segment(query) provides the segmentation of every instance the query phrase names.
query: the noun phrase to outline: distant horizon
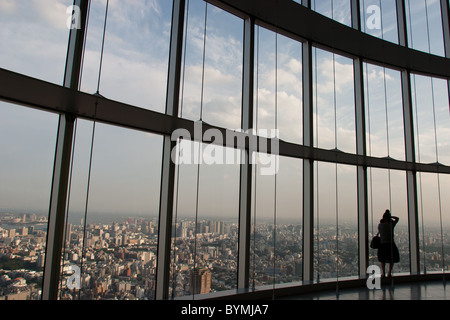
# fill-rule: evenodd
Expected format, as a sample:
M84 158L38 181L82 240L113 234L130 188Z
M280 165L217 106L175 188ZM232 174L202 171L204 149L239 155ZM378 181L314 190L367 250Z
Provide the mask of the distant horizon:
M141 219L156 219L159 225L159 214L152 214L113 212L98 212L88 214L88 224L122 222L114 220L123 218L124 220L128 218ZM233 216L229 215L220 217L212 215L202 215L198 217L198 221L233 221L234 224L239 222L238 216ZM277 217L276 219L277 225L293 225L298 226L303 224L302 217L298 217L301 219L297 219L290 217ZM28 214L34 214L48 218L48 213L28 212L20 210L8 210L0 209L0 215L7 214L13 214L17 215ZM69 213L69 224L80 224L82 218L84 220L84 213L77 212L79 213ZM322 227L329 226L334 226L336 222L336 218L330 217L319 217L319 223ZM256 225L264 223L265 224L272 224L274 221L274 217L260 217L256 216ZM339 226L348 225L354 225L356 226L357 222L348 218L339 218ZM440 221L426 221L425 225L425 229L430 228L440 228ZM194 213L190 215L177 215L177 221L186 220L195 220L195 215ZM444 221L443 225L443 229L450 231L450 223ZM374 217L373 224L374 226L378 225L379 219ZM397 226L399 227L408 227L404 223ZM251 220L253 226L254 219L254 215L252 215ZM173 218L173 223L175 223L175 214ZM369 220L369 227L373 225ZM421 222L419 217L419 226L421 226Z

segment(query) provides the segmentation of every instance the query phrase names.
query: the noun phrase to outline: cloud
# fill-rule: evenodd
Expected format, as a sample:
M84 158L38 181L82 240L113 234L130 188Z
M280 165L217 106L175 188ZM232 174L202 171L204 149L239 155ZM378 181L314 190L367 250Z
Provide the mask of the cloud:
M363 75L367 78L371 85L374 85L371 83L375 82L375 85L382 85L385 79L388 83L390 81L394 81L394 79L388 72L384 72L382 67L379 67L371 65L370 68L372 69L367 72Z
M68 6L72 5L73 2L66 0L32 0L32 5L30 9L37 13L49 26L55 29L63 29L67 30L67 20L69 16L66 11Z
M349 62L347 63L343 63L339 62L339 57L334 62L332 58L325 58L320 60L318 66L317 70L318 74L317 76L319 80L318 83L318 90L323 94L332 94L335 88L337 93L342 93L347 92L351 89L353 89L353 64Z
M348 25L351 23L350 18L351 14L350 13L350 1L332 1L314 0L311 5L315 11L333 19L341 23Z
M130 60L126 57L121 57L111 54L104 57L104 64L102 74L100 93L111 99L115 99L141 107L161 112L165 111L165 103L167 79L167 68L156 61L149 60L147 64L140 61Z
M17 0L0 0L0 12L7 13L5 14L10 14L14 12L17 8Z
M7 10L0 12L0 40L3 44L0 54L1 67L62 85L66 58L69 31L66 24L67 20L66 8L70 1L52 0L36 1L16 1L12 5L10 1L2 0L0 5Z
M257 110L256 110L258 118L258 129L279 129L279 138L287 141L301 143L302 141L302 107L303 103L300 97L289 93L285 91L277 91L277 110L275 110L275 93L263 88L259 90ZM275 123L276 111L277 113L277 119L278 123Z
M232 74L223 72L217 68L210 66L205 66L204 75L205 81L205 85L216 88L223 87L237 83L241 82L241 79ZM200 65L195 65L191 66L188 66L186 70L186 76L190 79L186 80L196 85L201 85L202 81L203 67Z

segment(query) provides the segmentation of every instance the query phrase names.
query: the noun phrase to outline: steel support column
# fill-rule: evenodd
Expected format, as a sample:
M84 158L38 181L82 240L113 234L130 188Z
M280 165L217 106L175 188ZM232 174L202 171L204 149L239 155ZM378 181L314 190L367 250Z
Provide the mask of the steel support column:
M368 191L367 165L357 165L357 189L358 211L358 223L359 267L359 273L360 277L365 277L368 264ZM363 71L363 63L361 59L357 58L354 61L354 74L355 96L356 135L357 147L357 155L366 156L366 137L365 114Z
M252 173L253 166L251 160L254 152L251 148L251 143L248 148L241 150L240 182L239 203L239 233L238 256L238 288L248 288L250 280L250 248L251 218ZM253 127L254 74L255 38L255 22L253 18L248 18L244 20L244 31L243 90L242 113L242 121L241 125L243 130L249 132Z
M60 279L61 263L61 259L64 237L66 207L68 187L70 171L70 164L72 153L73 136L75 123L75 116L68 114L60 114L52 181L51 194L49 212L46 253L45 257L42 300L58 300L58 288ZM64 82L64 87L74 90L78 90L81 71L84 41L87 23L87 19L90 0L74 0L74 6L80 7L80 15L81 29L74 28L70 30L66 63Z
M313 271L314 257L314 160L309 158L304 158L303 161L303 281L309 281L313 280L314 270ZM312 46L310 42L304 42L302 46L303 52L302 56L303 84L303 140L304 146L312 148L314 143L314 137L313 132L314 128L313 121L313 96L312 63Z
M445 50L445 54L446 58L450 58L450 14L449 1L447 0L440 0L441 6L442 19L443 29L444 42Z
M406 175L408 210L409 245L410 249L410 270L411 274L416 274L420 272L420 267L418 221L418 198L416 174L417 170L407 170ZM414 134L411 85L410 71L403 69L401 72L401 78L403 109L404 127L406 162L415 163L415 151ZM406 15L406 10L404 0L396 0L397 8L397 21L399 40L399 45L408 47L408 41Z
M449 1L447 0L441 0L442 23L443 25L443 34L444 38L445 54L446 58L450 58L450 8ZM450 79L447 80L447 81L449 97L449 112L450 110Z
M167 300L169 297L170 267L171 247L173 220L174 195L175 175L176 166L171 157L177 142L172 140L170 135L165 135L163 139L162 165L161 178L158 243L155 298L158 300ZM185 11L185 0L174 0L172 16L172 24L170 48L166 106L166 115L176 118L178 117L180 89L180 83L182 60L183 35Z
M304 158L303 161L303 243L303 281L308 282L313 280L314 276L314 186L314 159ZM311 42L307 41L302 43L302 69L303 73L302 77L303 115L303 143L305 147L313 148L314 144L314 138L313 89L313 63L312 54L313 50ZM302 4L309 9L311 5L310 0L303 0Z
M368 181L367 176L367 166L357 165L357 187L358 219L358 238L359 276L362 278L366 277L366 272L368 265L368 208L367 203L368 199L367 186ZM354 84L355 96L355 110L356 132L356 147L358 156L367 156L366 147L365 106L364 97L363 60L358 57L353 59ZM354 30L361 30L360 5L359 0L351 0L352 26Z
M365 277L369 259L368 230L368 207L367 203L368 199L367 190L367 166L363 165L359 165L357 168L357 186L358 208L358 230L359 262L359 273L360 277ZM353 60L353 68L355 88L355 105L356 127L356 145L357 155L366 156L366 136L364 95L363 68L363 63L361 59L357 58Z

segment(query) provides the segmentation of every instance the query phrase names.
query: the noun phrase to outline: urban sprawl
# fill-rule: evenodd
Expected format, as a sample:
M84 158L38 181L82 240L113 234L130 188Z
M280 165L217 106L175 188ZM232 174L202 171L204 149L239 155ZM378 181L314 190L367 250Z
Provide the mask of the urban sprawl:
M157 218L138 218L124 217L110 223L91 223L67 224L64 243L59 297L63 300L95 300L99 299L120 300L154 300L157 261L158 223ZM237 220L178 218L173 228L169 296L173 298L236 289L237 282L238 230ZM36 300L41 298L46 239L47 217L29 214L0 213L0 300ZM265 221L256 221L252 227L250 243L250 286L256 287L302 282L302 229L300 224ZM334 280L358 275L357 236L356 227L342 223L337 230L334 224L318 226L314 235L315 251L314 257L315 281ZM421 257L429 271L442 271L441 234L436 234L428 232L422 240L426 251ZM396 241L402 256L401 262L396 267L395 272L407 272L409 268L408 247L408 231L399 227L396 231ZM369 263L376 264L376 251L370 250ZM445 257L448 263L448 252Z

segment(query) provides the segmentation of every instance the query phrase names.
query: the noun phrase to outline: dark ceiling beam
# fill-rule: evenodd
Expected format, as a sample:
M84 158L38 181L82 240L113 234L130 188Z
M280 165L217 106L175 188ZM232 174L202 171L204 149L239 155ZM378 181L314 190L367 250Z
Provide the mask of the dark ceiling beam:
M266 0L251 1L247 0L209 0L209 2L220 5L225 8L229 7L234 11L239 11L258 20L270 25L279 30L309 41L316 46L322 47L348 55L361 58L368 62L389 66L396 69L405 69L413 73L449 79L450 75L450 64L448 59L412 49L386 41L359 31L326 17L291 0L280 0L276 1Z

